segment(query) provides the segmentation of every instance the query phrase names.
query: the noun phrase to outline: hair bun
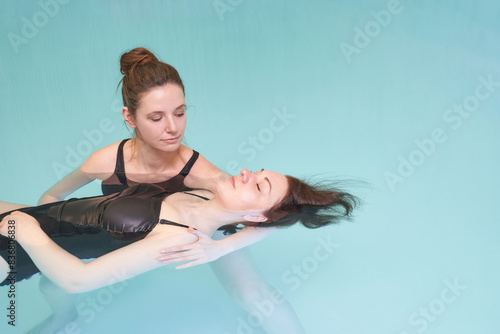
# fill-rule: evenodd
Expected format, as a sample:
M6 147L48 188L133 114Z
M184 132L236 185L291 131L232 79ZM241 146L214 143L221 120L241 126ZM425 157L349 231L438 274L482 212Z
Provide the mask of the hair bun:
M154 54L145 48L139 47L140 48L135 48L130 51L123 54L120 59L120 69L121 73L125 75L132 70L136 66L146 64L152 62L159 61Z

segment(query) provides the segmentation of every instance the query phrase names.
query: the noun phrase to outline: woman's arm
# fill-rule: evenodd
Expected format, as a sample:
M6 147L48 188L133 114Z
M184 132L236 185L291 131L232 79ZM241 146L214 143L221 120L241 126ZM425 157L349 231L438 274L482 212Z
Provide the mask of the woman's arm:
M161 253L166 255L159 257L160 261L165 264L189 261L188 263L177 266L176 269L182 269L209 262L219 259L220 257L255 243L263 239L278 229L275 227L259 227L245 226L241 231L221 240L213 240L205 234L195 230L189 229L190 232L198 236L198 240L194 243L176 246L162 249Z
M258 268L251 256L248 249L242 249L210 263L212 269L222 287L227 291L250 316L255 313L265 315L262 319L260 326L266 334L305 334L305 331L292 306L283 295L267 282L259 272ZM263 314L263 307L265 311Z
M38 202L38 205L54 202L62 200L75 191L80 188L94 180L81 170L81 167L78 167L70 173L65 176L45 192L40 198Z
M10 229L15 231L16 239L26 251L39 269L53 282L68 292L73 293L85 292L106 286L135 276L163 265L155 257L161 247L166 244L184 243L189 240L186 236L192 239L192 235L188 234L183 231L177 234L165 236L160 233L152 233L148 237L86 263L62 249L43 232L35 218L24 213L14 212L4 218L0 224L0 233L9 236L9 227L15 222L15 227Z
M83 164L64 177L55 184L42 195L38 202L38 205L49 203L62 200L78 189L96 179L105 179L109 177L113 174L116 160L116 155L119 143L119 142L100 149L92 154Z
M203 189L213 191L218 181L232 177L229 174L221 170L214 165L204 157L200 154L196 162L193 166L190 172L184 180L184 185L190 188Z

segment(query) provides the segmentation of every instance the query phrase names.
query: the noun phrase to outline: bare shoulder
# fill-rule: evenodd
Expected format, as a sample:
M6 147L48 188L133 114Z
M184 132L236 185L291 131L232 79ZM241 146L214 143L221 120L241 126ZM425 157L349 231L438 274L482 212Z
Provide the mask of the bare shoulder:
M116 161L117 154L119 145L121 141L111 144L100 149L91 154L89 158L82 164L81 169L84 173L95 178L102 180L109 178L113 173L115 169Z
M214 165L209 161L202 155L200 154L198 158L192 168L190 174L193 173L195 174L200 173L206 174L208 173L214 175L220 175L221 170ZM182 144L179 149L182 160L186 163L192 157L193 153L193 149L190 148Z
M197 160L193 166L190 172L186 177L184 182L186 186L193 188L197 188L212 189L217 181L219 181L228 177L228 174L221 170L200 154Z
M223 176L224 172L217 167L202 155L200 154L198 158L191 171L194 175L202 176L207 177L213 177L211 178L219 177Z

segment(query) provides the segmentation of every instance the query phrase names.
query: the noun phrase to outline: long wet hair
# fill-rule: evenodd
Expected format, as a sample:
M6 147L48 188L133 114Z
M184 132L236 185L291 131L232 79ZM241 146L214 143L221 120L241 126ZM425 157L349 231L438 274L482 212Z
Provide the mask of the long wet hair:
M344 191L339 185L343 182L330 182L326 181L313 183L296 178L291 176L285 175L288 183L288 189L286 194L283 199L264 213L268 220L264 222L256 223L241 222L240 224L261 227L272 227L270 226L283 227L290 226L300 222L300 224L307 228L314 229L352 219L352 214L355 208L361 204L361 200L356 196ZM232 225L225 225L220 228L226 235L235 233L242 228Z
M288 190L284 198L278 203L271 208L264 214L269 220L258 226L290 226L299 222L305 227L313 229L351 219L353 210L360 204L360 200L355 196L338 188L334 182L319 182L311 184L292 176L286 175L288 183Z

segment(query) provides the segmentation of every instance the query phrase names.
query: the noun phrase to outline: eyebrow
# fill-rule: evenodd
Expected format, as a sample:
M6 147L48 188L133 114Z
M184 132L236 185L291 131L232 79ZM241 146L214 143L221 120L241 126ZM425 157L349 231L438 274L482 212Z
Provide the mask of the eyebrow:
M264 177L264 180L268 182L269 186L269 194L271 193L272 187L271 183L269 179L270 178ZM264 171L264 168L260 170L260 172Z
M153 111L147 114L147 116L150 116L158 114L162 114L166 113L165 111L161 110L157 110ZM174 111L179 111L177 110L185 109L187 105L183 104L179 106L174 109Z
M271 193L272 187L270 180L266 177L264 178L269 184L269 195Z

